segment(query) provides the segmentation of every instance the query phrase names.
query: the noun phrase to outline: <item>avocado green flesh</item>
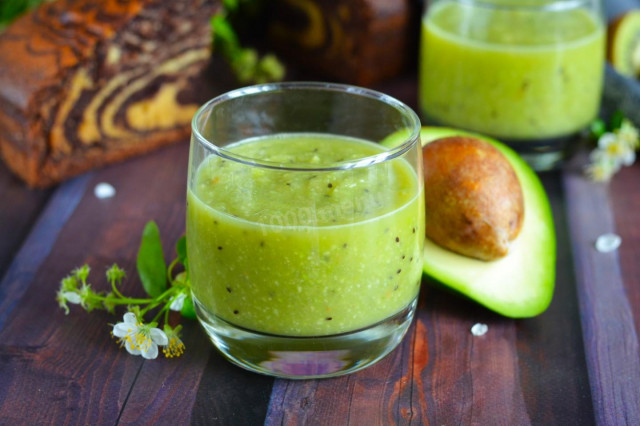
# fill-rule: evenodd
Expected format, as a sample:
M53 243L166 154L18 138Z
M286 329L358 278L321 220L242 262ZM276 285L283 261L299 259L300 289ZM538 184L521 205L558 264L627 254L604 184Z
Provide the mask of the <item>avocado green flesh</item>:
M460 255L437 245L428 239L425 241L423 271L427 276L438 281L446 287L460 293L494 311L505 316L516 318L532 317L541 313L549 306L553 293L555 281L556 246L552 212L544 188L534 171L512 150L499 142L484 136L452 129L433 127L423 127L421 131L421 139L423 146L439 138L458 135L474 136L490 143L504 154L515 170L523 191L525 209L524 222L520 233L512 243L507 256L496 260L487 262ZM391 138L387 144L393 145Z

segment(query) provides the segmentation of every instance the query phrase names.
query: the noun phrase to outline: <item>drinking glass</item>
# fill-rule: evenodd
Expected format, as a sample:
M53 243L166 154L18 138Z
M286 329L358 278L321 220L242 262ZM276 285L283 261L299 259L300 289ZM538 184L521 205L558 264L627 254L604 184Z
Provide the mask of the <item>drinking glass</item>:
M420 124L417 115L404 104L387 95L358 87L324 83L277 83L242 88L217 97L200 108L193 119L187 194L187 237L190 280L197 317L216 347L232 362L251 371L287 378L329 377L355 372L381 359L399 343L413 319L421 279L424 232L424 210Z
M600 0L434 0L427 5L423 19L420 58L420 80L419 99L422 117L427 122L478 132L507 142L537 170L551 169L560 164L576 134L597 116L602 93L605 47L605 33Z

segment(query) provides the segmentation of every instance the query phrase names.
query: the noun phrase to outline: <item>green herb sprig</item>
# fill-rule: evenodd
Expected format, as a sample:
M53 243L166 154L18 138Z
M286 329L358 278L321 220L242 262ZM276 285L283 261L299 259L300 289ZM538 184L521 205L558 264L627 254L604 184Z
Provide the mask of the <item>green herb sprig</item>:
M243 17L242 10L250 9L250 14L258 14L260 7L260 2L256 0L223 0L223 9L211 18L211 25L213 36L213 51L219 53L226 61L235 75L240 84L257 84L275 81L281 81L285 75L285 68L275 55L269 53L260 58L256 49L242 46L232 21L237 20Z
M171 310L180 312L182 316L191 319L196 318L191 296L187 257L186 237L181 237L175 245L177 256L167 267L163 255L163 249L159 231L155 222L151 221L145 224L137 257L137 270L142 286L149 297L140 298L125 296L119 288L126 277L125 271L115 264L108 268L105 275L110 287L110 291L95 291L89 281L90 267L86 264L73 270L68 276L62 279L56 296L59 306L68 314L70 304L78 305L88 312L98 309L102 309L114 314L117 306L127 306L122 322L115 324L112 333L129 353L149 359L157 358L159 346L163 346L163 353L169 358L180 356L186 348L180 338L181 324L173 328L169 323L169 314ZM155 313L150 322L145 323L145 317ZM157 328L159 322L163 322L163 330ZM175 269L182 269L178 274Z

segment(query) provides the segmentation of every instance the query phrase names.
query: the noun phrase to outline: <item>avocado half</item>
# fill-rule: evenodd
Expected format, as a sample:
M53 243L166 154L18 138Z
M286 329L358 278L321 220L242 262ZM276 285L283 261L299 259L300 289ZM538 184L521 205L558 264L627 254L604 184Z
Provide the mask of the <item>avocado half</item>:
M525 210L523 226L519 235L513 240L509 252L505 257L492 261L484 261L471 258L450 251L426 239L424 251L423 270L425 275L446 287L459 293L502 315L515 318L522 318L535 316L545 311L551 302L555 281L556 255L556 241L552 214L549 202L542 184L533 170L512 150L500 142L484 136L453 129L434 127L422 127L421 132L421 140L423 146L437 139L459 135L472 136L488 142L503 153L514 169L522 187ZM383 143L389 145L399 142L395 137Z

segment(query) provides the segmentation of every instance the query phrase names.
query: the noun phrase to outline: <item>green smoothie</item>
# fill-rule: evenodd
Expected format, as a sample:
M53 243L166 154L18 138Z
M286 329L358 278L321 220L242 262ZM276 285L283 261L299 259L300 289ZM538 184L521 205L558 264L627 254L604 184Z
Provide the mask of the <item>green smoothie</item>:
M605 40L603 24L588 11L581 9L566 10L561 12L508 8L490 8L451 1L443 1L430 8L423 21L421 51L420 90L420 106L425 119L433 122L479 132L513 141L551 138L571 135L588 124L598 112L603 79ZM518 2L503 0L502 4L513 4ZM535 4L550 3L542 1L530 2Z
M226 148L235 155L260 159L262 167L213 155L204 160L192 177L187 196L187 236L192 288L195 299L207 312L243 328L271 334L291 336L320 336L346 332L370 326L393 315L409 305L417 296L421 274L421 256L423 244L424 205L422 192L415 172L406 160L399 158L372 165L344 170L314 170L314 166L319 168L379 154L383 150L378 145L360 140L312 134L296 134L284 136L250 139Z

